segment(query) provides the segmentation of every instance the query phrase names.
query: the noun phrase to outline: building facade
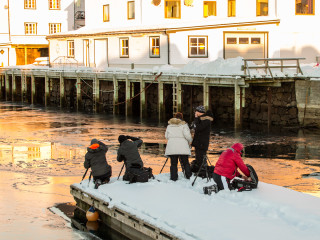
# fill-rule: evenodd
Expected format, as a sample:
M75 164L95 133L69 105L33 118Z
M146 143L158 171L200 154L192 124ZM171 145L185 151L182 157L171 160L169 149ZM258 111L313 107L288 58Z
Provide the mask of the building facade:
M49 57L49 43L46 38L47 35L74 30L84 25L84 0L0 0L0 17L1 21L0 30L0 67L16 65L21 65L32 64L37 57Z
M319 0L218 0L212 1L192 0L87 0L85 5L86 19L86 27L75 31L62 34L57 33L47 37L50 43L50 62L59 57L73 58L81 65L103 69L107 67L144 67L151 68L155 66L169 64L175 66L182 66L193 60L204 62L214 61L218 58L231 58L239 56L246 58L276 58L299 57L307 58L304 63L315 62L320 54L320 35L315 26L320 19Z

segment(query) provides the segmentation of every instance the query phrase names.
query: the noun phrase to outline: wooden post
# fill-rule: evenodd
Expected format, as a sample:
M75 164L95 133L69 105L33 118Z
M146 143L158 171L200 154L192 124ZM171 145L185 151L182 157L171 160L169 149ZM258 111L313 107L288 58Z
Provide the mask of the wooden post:
M267 90L268 96L268 130L270 130L271 124L271 118L272 102L272 92L270 87L269 86Z
M46 108L49 104L50 89L49 82L50 81L48 75L47 77L47 73L45 73L45 106Z
M0 100L2 100L2 94L3 80L3 75L0 75Z
M131 99L131 85L127 74L126 79L126 105L125 114L126 116L130 116L132 113L132 103L130 99Z
M16 78L13 72L12 74L12 101L15 101L16 99L16 94L17 92L16 89L17 91L16 86Z
M237 129L241 127L241 103L240 98L241 100L240 88L238 84L238 79L236 79L235 82L234 86L235 94L234 92L235 103L234 107L235 111L234 116L234 125L235 129Z
M60 73L60 108L64 107L65 105L65 88L64 79L62 75L62 73Z
M81 80L78 74L77 75L76 90L77 97L76 100L77 107L77 111L79 111L81 104L81 99L82 101L81 94Z
M164 96L164 83L160 80L158 80L158 117L160 122L164 120L165 114Z
M9 96L10 92L9 94L10 89L9 76L6 72L5 75L5 90L6 88L5 93L5 100L7 101L9 100Z
M97 78L97 74L95 74L95 76L93 80L93 112L95 113L99 112L99 106L100 96L100 92L99 79Z
M143 78L141 74L140 81L140 90L141 94L140 95L140 118L142 119L146 117L146 91L144 90L145 88L145 81L144 83Z
M33 105L35 102L35 78L33 74L31 76L31 104Z
M179 78L178 76L176 81L177 83L177 108L178 113L179 112L181 112L182 108L182 86L180 82L179 83Z
M119 114L118 99L118 83L117 79L115 75L113 75L113 90L114 88L113 97L113 113L114 115Z
M207 83L207 79L205 77L203 84L203 106L206 108L204 109L208 109L209 107L209 87Z
M22 71L21 74L21 102L24 102L25 90L25 75L23 75Z

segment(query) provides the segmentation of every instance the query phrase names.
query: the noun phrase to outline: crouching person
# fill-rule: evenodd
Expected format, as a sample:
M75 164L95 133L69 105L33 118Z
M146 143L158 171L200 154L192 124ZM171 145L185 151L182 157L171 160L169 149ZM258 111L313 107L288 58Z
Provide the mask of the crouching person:
M120 135L118 139L120 146L117 153L117 161L120 162L124 161L124 164L126 168L123 178L124 181L129 181L130 183L137 182L147 182L150 177L153 177L151 168L145 168L142 160L139 153L138 148L142 145L143 141L140 139L135 137Z
M233 190L234 188L231 183L231 180L237 177L241 178L246 181L251 181L250 172L248 168L244 163L241 157L243 150L243 145L240 143L236 143L230 148L224 151L220 156L215 166L214 171L213 178L216 184L212 186L204 188L204 193L209 195L208 191L215 192L226 189ZM244 175L243 177L238 171L238 167Z
M96 189L102 184L108 183L112 174L112 170L111 166L107 163L106 154L108 150L108 148L105 144L100 141L96 139L92 139L91 141L91 145L87 148L87 152L85 156L84 166L86 169L91 168L93 178L95 185L95 189Z

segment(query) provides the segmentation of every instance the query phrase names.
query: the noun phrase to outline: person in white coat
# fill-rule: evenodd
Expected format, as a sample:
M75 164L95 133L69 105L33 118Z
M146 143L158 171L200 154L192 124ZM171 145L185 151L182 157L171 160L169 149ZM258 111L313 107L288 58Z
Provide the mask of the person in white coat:
M192 174L190 168L189 160L188 158L191 154L190 144L192 143L192 138L188 124L183 120L183 114L179 112L175 114L175 116L168 121L168 125L165 134L166 139L168 140L165 152L165 156L170 157L171 162L170 171L170 179L174 181L178 180L178 167L177 169L178 160L180 161L183 171L184 169L185 176L188 180Z

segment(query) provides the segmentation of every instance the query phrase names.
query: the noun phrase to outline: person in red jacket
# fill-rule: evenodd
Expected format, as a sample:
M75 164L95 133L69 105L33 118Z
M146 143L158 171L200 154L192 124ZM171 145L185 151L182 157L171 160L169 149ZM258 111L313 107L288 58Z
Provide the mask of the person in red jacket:
M234 177L238 177L242 178L247 181L251 181L250 172L248 168L244 163L241 157L244 146L240 143L234 143L232 147L224 151L220 156L215 166L213 178L217 185L219 191L225 189L231 189L230 182ZM242 176L238 171L238 167L240 170L246 176Z

